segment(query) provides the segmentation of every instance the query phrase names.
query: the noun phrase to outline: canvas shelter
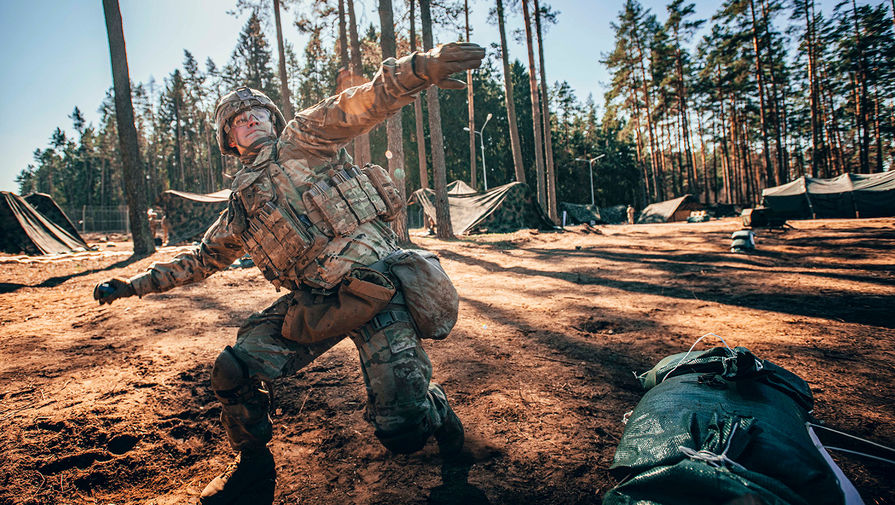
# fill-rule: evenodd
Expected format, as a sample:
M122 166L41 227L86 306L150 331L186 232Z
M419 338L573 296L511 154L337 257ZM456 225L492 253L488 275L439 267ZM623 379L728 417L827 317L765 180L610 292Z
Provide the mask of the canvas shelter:
M526 185L517 181L491 189L484 193L448 194L453 232L459 235L477 232L486 233L505 233L527 228L552 229L555 225L531 196ZM425 214L433 223L437 223L434 201L435 194L432 189L424 188L414 192L409 202L421 204Z
M33 193L24 197L25 201L27 202L35 209L58 226L66 230L70 234L83 242L85 242L78 232L73 223L50 195L43 193Z
M678 198L651 204L644 208L637 220L637 224L676 222L686 221L692 211L703 210L705 207L691 193Z
M0 195L0 250L13 254L23 253L31 255L53 254L64 253L87 249L87 245L79 235L73 235L37 210L22 197L13 193L2 191Z
M226 208L231 192L228 188L220 191L208 194L201 194L172 190L164 191L157 200L155 205L163 209L169 231L168 244L174 244L193 241L200 239L206 230L212 225L219 215Z
M464 182L460 180L456 180L452 182L447 184L446 187L447 193L450 195L463 195L476 193L477 191Z
M566 224L583 224L592 222L606 224L620 224L626 222L626 205L618 205L606 207L599 207L591 205L575 204L567 202L560 202L560 212L566 211Z
M823 179L804 176L786 184L762 190L763 204L771 209L776 215L789 219L879 217L895 217L895 171L872 174L856 174L846 173L834 178Z

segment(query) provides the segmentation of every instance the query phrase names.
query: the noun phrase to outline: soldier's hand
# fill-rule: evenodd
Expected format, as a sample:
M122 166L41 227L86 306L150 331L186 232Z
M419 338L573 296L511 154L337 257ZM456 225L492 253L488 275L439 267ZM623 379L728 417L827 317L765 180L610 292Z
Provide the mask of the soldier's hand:
M96 285L93 292L94 299L98 300L100 304L110 304L117 299L136 295L136 292L132 284L126 280L118 278L113 278Z
M413 68L416 75L441 88L450 89L464 89L466 85L463 81L450 78L451 74L479 67L485 54L484 48L474 43L452 43L441 45L426 52L416 54L413 60Z

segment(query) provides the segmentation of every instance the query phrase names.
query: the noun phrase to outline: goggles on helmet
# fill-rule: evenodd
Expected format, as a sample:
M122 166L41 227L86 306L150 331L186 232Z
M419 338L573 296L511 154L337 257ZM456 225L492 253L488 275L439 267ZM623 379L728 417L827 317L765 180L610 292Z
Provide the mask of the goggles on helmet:
M234 117L230 123L231 127L236 128L241 128L247 126L253 119L257 122L271 121L272 114L267 108L261 107L253 107L242 112Z

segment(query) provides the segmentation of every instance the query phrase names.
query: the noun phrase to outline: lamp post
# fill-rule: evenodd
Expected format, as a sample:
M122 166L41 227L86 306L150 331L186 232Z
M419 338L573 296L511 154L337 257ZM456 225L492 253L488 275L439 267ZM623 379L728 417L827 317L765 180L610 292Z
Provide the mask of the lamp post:
M489 112L484 123L479 131L474 131L475 134L479 135L480 140L480 144L482 152L482 164L484 185L486 192L488 189L487 176L487 172L485 158L485 154L483 136L483 132L489 120L492 118L493 114ZM469 128L464 126L463 130L469 132Z
M598 160L604 157L605 153L597 156L591 159L577 158L576 157L575 161L580 161L589 163L590 173L591 202L592 206L596 205L595 204L594 190L593 175L593 163Z

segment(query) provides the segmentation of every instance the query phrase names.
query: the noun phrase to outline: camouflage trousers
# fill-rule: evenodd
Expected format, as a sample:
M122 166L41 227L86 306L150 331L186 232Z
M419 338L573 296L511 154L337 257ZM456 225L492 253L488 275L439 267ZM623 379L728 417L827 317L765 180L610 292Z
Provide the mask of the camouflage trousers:
M358 351L367 394L367 420L374 426L376 435L386 448L398 453L407 453L422 449L430 435L441 426L451 410L441 386L431 382L432 367L404 305L393 303L401 298L400 294L369 323L357 331L312 344L303 344L284 338L280 333L293 293L282 297L262 312L251 315L238 331L236 342L231 351L245 366L256 387L238 402L224 402L221 417L232 447L237 450L262 446L272 438L272 424L268 413L269 395L262 382L290 375L303 368L347 336L351 338Z

